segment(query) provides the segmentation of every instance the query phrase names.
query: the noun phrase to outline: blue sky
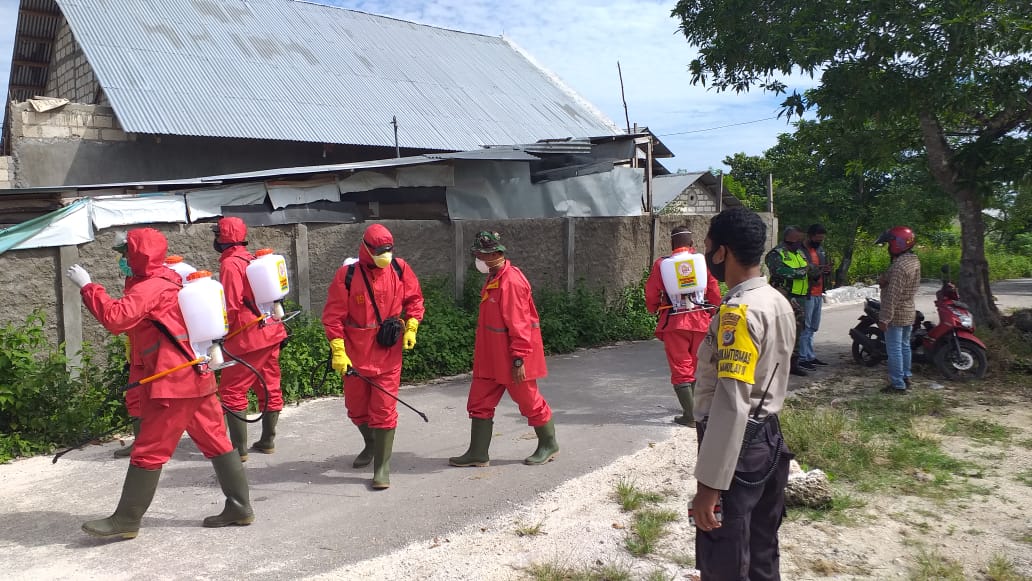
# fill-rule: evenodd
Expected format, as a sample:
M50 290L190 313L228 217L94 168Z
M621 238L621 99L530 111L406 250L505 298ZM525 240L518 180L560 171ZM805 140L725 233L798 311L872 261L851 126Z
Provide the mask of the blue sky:
M722 159L737 152L758 155L775 143L777 134L793 130L783 119L774 119L781 97L755 91L747 94L717 93L691 84L687 67L695 52L677 31L677 21L669 16L675 1L621 0L595 0L589 4L580 0L505 0L438 0L430 2L418 0L317 0L321 2L412 21L486 35L507 37L594 105L621 127L625 126L616 61L621 63L631 124L648 125L677 156L663 163L672 170L724 169ZM8 80L18 0L0 0L0 80ZM805 85L789 83L793 88L803 89L814 84L808 78ZM6 104L6 82L0 88Z

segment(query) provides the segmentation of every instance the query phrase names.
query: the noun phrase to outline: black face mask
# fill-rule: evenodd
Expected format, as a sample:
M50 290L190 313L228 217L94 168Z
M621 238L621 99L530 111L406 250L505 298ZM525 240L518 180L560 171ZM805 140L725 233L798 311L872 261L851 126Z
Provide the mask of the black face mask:
M213 243L213 248L216 252L220 254L229 248L235 245L231 243L221 243L216 240Z
M798 251L801 247L801 242L784 242L784 246L787 250L792 251Z
M815 249L820 247L822 243L821 241L813 240L810 241L810 246Z
M719 246L711 251L704 254L705 261L710 273L720 282L724 282L726 273L726 259L723 263L716 264L712 261L715 254L720 247Z

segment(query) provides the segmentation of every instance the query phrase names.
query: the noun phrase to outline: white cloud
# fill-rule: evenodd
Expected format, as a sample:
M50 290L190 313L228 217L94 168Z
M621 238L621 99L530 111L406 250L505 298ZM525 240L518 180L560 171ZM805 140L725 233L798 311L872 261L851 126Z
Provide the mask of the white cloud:
M773 117L782 98L759 92L742 94L718 93L691 84L687 68L695 52L677 31L677 21L670 17L672 1L626 0L597 0L589 4L578 0L550 0L547 5L539 0L439 0L432 2L410 0L316 0L325 3L421 23L492 36L505 35L623 128L625 124L616 61L621 63L631 124L647 125L658 135L675 134L662 139L678 157L666 162L669 168L701 169L720 166L723 157L742 151L756 156L775 143L777 134L791 130L782 120L766 121L699 133L683 133ZM6 79L10 60L17 0L0 0L0 78ZM804 88L814 85L812 80L799 78L794 85Z

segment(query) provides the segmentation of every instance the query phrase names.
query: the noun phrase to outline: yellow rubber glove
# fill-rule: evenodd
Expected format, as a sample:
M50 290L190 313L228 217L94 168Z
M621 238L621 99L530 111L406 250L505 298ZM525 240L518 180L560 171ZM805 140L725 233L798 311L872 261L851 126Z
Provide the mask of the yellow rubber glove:
M331 356L331 365L334 370L343 374L347 372L350 367L352 367L352 363L345 350L344 340L341 338L330 340Z
M416 336L419 324L419 321L414 318L409 318L406 324L406 331L403 337L403 348L406 350L412 350L416 344Z

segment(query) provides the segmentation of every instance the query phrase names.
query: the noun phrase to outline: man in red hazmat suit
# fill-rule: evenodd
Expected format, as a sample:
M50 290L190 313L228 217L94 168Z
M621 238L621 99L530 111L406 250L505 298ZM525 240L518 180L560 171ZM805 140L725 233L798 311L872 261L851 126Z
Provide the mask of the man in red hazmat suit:
M219 280L223 287L229 324L229 333L223 344L225 351L246 362L260 373L265 383L264 387L252 370L242 364L223 368L219 382L219 394L227 411L225 418L232 444L238 451L242 461L247 461L247 423L244 419L248 405L248 390L255 390L262 416L262 433L260 439L252 444L251 449L268 454L276 452L274 440L279 416L283 406L279 360L281 345L288 335L282 323L267 323L262 317L246 274L246 268L255 257L246 250L247 227L241 219L236 217L223 217L213 229L215 234L214 249L220 253Z
M329 288L322 321L331 349L333 370L346 374L351 367L359 375L347 375L343 382L345 403L349 417L363 435L364 447L352 464L356 468L374 465L373 489L389 488L389 464L398 417L396 397L400 386L403 347L406 351L415 347L418 326L424 315L423 297L417 276L406 262L393 254L394 240L388 229L380 224L372 224L366 230L360 244L358 261L339 268ZM384 389L387 393L373 387L372 382Z
M134 444L121 498L114 514L107 518L84 523L82 529L91 535L107 538L133 538L137 536L142 517L153 499L162 467L171 457L185 430L206 458L211 459L226 501L223 513L203 519L206 527L250 524L255 518L249 502L248 485L239 456L225 436L213 373L193 366L186 367L147 384L149 391L143 402L140 433ZM181 277L163 265L168 245L163 235L153 228L131 230L127 237L127 261L135 281L120 300L112 299L102 286L91 282L89 275L79 264L70 267L66 275L80 287L84 305L108 331L114 333L128 332L132 338L131 357L147 377L191 362L193 358L185 322L178 304Z
M489 450L495 410L504 392L508 392L537 434L538 444L535 452L524 460L525 465L539 465L551 461L559 451L550 407L537 388L537 380L547 375L539 317L532 297L530 284L522 272L505 258L505 249L496 233L481 231L471 248L477 269L488 276L482 289L475 344L472 382L466 406L471 420L471 442L466 454L448 459L451 466L489 466Z
M143 399L148 391L145 385L138 388L127 390L124 396L127 412L131 420L134 439L139 436L140 427L143 405ZM127 252L127 240L126 231L116 233L113 249L120 253L119 268L121 273L125 278L123 296L127 293L134 283L142 279L132 277L132 272L128 265ZM128 369L128 380L130 384L147 377L139 361L133 362L131 346L134 342L133 329L126 332L126 354ZM116 449L113 454L115 458L126 458L131 455L133 444Z
M661 257L654 262L645 286L646 306L649 312L659 314L655 336L663 342L671 373L671 381L676 396L682 408L682 415L674 417L674 422L687 426L696 426L693 414L693 402L698 349L707 332L713 311L698 305L689 305L689 310L674 312L671 301L666 293L659 265L668 257ZM678 226L671 231L671 255L686 251L695 253L692 234L686 226ZM707 271L707 283L703 301L710 305L719 305L722 299L718 281Z

